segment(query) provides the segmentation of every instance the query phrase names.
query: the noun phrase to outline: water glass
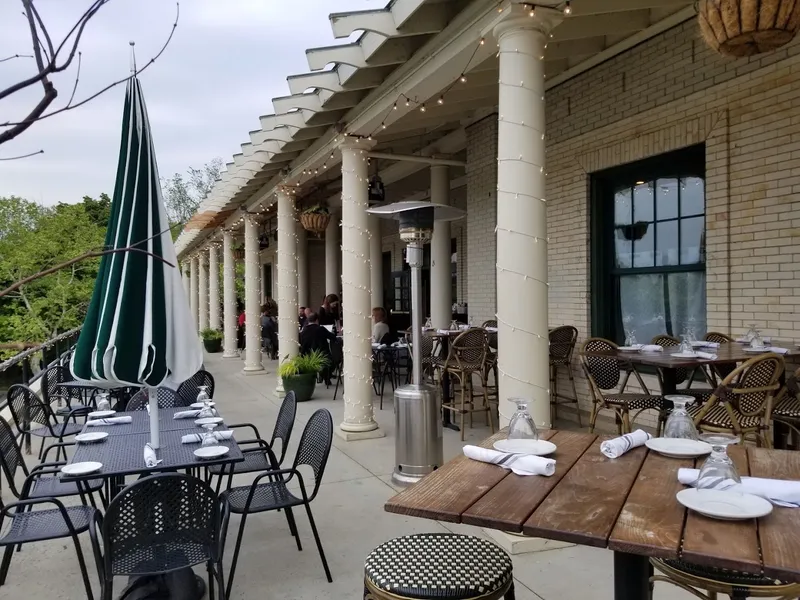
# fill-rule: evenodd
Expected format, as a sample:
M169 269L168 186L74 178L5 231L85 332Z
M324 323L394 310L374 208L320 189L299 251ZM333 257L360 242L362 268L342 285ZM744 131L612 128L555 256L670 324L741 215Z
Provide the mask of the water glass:
M635 335L635 330L630 330L627 332L625 345L630 347L635 346L637 345L637 341Z
M207 431L202 436L201 446L204 447L216 446L219 445L215 435L214 434L214 429L216 426L216 424L207 424L202 427Z
M515 403L517 407L515 412L510 421L508 432L508 439L527 440L538 440L539 436L535 423L528 409L529 400L518 398L509 398L510 401Z
M694 400L692 396L676 395L666 395L665 399L672 402L674 407L666 422L663 437L668 438L685 439L698 440L698 432L691 417L687 413L686 406L692 404Z
M208 386L202 385L204 386L199 386L199 392L196 398L196 402L206 404L210 401L210 397L208 394Z
M712 448L711 454L700 470L696 485L697 489L724 489L733 484L741 483L741 479L733 463L727 454L727 446L737 443L739 438L735 435L716 433L707 433L699 436L701 440L710 444Z
M455 319L451 321L450 328L451 331L458 331L459 329L458 323Z
M681 337L680 352L683 353L693 354L694 352L693 346L689 340L687 335L682 335Z
M750 328L747 333L746 332L745 338L747 341L751 341L756 337L759 335L756 324L755 323L751 324L750 323Z
M760 332L758 330L754 330L754 334L750 340L750 348L762 348L764 345Z
M108 400L109 395L105 392L98 393L97 408L98 411L106 411L111 409L109 398Z
M425 322L423 329L428 330L433 329L432 322L432 318L429 316Z

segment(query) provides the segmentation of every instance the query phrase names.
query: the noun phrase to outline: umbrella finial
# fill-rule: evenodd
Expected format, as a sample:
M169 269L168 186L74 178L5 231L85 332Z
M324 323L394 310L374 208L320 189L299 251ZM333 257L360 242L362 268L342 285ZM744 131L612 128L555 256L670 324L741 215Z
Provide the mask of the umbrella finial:
M135 41L131 40L129 44L131 48L131 75L136 74L137 68L136 70L135 48Z

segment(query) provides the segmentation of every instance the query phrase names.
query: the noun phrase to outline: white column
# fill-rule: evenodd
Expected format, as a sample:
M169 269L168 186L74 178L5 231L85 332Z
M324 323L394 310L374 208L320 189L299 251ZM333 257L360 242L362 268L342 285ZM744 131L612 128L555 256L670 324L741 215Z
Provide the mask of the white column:
M551 427L549 397L548 299L547 237L545 166L545 107L544 48L550 30L562 17L561 11L537 7L533 18L521 5L512 5L507 18L494 29L499 43L498 177L497 208L497 294L499 397L505 399L517 397L529 400L529 409L536 423L545 428ZM515 405L507 400L500 400L500 426L506 426Z
M259 253L258 230L258 225L252 217L248 216L244 219L245 227L245 299L246 345L244 373L254 373L263 372L261 345L260 303L261 297L261 266Z
M307 233L305 229L297 223L295 218L294 227L296 236L297 276L297 306L309 307L309 275L308 252Z
M198 276L199 264L198 257L196 255L190 259L190 306L193 322L197 329L198 323Z
M338 294L341 290L340 265L340 225L341 215L338 210L331 209L331 218L325 233L325 294L335 293ZM315 310L322 299L314 298L310 301Z
M451 253L451 226L449 221L435 221L431 244L430 299L430 315L433 327L438 328L448 328L451 320L452 312ZM431 169L431 202L446 205L450 203L449 195L450 189L449 168L445 165L433 165Z
M223 234L223 297L224 347L223 358L235 358L239 356L237 349L237 325L235 271L235 260L233 254L233 235L226 229Z
M182 274L182 278L184 289L187 299L189 299L191 290L190 277L189 270L190 272L190 266L188 262L183 262L181 270Z
M347 139L342 145L342 297L344 340L344 418L336 433L347 440L363 439L384 436L374 419L373 410L371 330L370 252L367 178L368 174L366 151L371 145L363 141Z
M207 256L201 249L199 260L198 308L199 315L198 319L200 332L208 327L209 310L208 279L208 271Z
M280 189L277 194L277 219L278 223L277 272L278 331L280 354L281 358L297 356L299 349L297 318L297 300L298 296L297 273L297 240L295 232L295 226L296 222L294 197L289 190ZM282 390L282 382L278 381L279 390Z
M220 280L218 247L213 243L209 247L208 265L209 289L209 328L217 330L220 329L220 307L219 286Z
M370 277L371 299L372 307L382 307L384 303L383 292L383 278L382 245L380 218L370 215L369 220L370 248Z

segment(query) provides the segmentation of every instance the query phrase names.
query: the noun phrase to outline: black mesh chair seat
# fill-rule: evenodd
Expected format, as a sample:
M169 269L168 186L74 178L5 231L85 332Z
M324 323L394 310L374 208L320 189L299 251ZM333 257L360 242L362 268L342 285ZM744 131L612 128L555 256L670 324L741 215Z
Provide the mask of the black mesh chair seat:
M130 575L160 573L170 572L188 565L201 564L207 560L208 552L208 544L189 539L182 540L178 538L167 543L147 544L138 544L116 553L112 562L112 568L116 572L120 572Z
M93 492L97 492L103 489L103 480L100 479L83 482L80 489L76 482L62 481L60 477L56 476L43 476L36 478L32 488L26 497L33 498L75 496L88 489Z
M0 538L0 544L7 545L40 541L67 537L71 534L60 510L56 509L36 510L11 515L10 525ZM74 506L65 508L76 533L81 533L87 530L95 512L93 508L85 506Z
M669 559L665 559L659 561L672 568L691 576L704 578L736 586L746 587L765 586L778 586L784 584L778 580L765 577L761 575L745 573L738 571L706 566L697 565L679 560Z
M243 454L244 460L233 464L225 465L225 475L231 473L231 467L233 467L233 473L238 474L264 471L273 468L267 456L264 452L247 452ZM209 473L213 475L221 475L223 471L223 465L214 465L208 468Z
M377 589L391 594L393 598L424 599L436 598L458 600L477 598L499 592L509 586L512 580L512 562L506 552L487 540L473 536L443 533L430 533L398 537L382 544L370 553L365 562L365 582Z
M53 431L56 436L66 437L80 433L83 428L83 424L67 422L68 423L58 423L53 425ZM39 437L52 437L52 436L48 427L41 427L29 430L29 434Z
M293 495L282 481L259 484L254 493L248 512L258 512L302 505L304 500ZM251 490L250 486L235 487L227 492L227 498L231 512L239 514L244 512L247 500Z
M627 406L628 409L633 410L656 409L661 409L663 403L662 397L640 394L624 394L607 394L603 396L603 400L609 405L614 406Z
M724 405L717 404L710 409L703 418L702 423L718 427L733 428L730 416ZM737 416L740 427L747 428L756 428L760 426L761 418L757 415L746 415L740 414ZM688 414L694 419L703 407L702 403L686 407Z
M790 396L786 396L779 402L777 404L773 410L772 416L777 418L800 419L800 399Z

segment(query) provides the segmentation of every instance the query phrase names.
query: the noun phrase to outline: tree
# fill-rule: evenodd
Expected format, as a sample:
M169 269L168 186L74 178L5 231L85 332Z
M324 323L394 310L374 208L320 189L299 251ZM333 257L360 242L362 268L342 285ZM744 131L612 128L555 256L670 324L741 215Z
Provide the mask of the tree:
M215 158L199 169L190 167L186 175L175 173L171 178L162 180L162 186L166 210L171 224L180 225L172 230L177 234L188 221L197 211L201 202L211 190L215 181L219 178L223 163L222 158Z

